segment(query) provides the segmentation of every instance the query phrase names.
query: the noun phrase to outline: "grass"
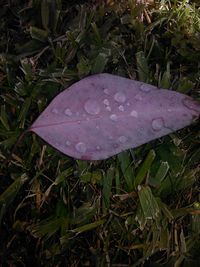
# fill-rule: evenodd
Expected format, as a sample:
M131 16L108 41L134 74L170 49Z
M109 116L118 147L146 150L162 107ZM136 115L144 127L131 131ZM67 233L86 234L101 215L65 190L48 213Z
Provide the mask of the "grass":
M49 146L34 134L27 134L17 143L18 138L32 123L53 98L65 88L89 74L106 72L147 82L171 90L182 92L200 100L200 8L199 1L170 1L164 0L149 4L136 4L136 1L109 1L100 4L96 1L56 1L40 0L26 1L3 1L0 13L1 20L0 29L0 82L1 86L0 105L0 159L1 163L0 176L0 266L158 266L172 267L199 266L200 234L200 186L199 182L200 168L200 130L198 122L187 128L133 150L127 151L105 161L86 162L67 157Z

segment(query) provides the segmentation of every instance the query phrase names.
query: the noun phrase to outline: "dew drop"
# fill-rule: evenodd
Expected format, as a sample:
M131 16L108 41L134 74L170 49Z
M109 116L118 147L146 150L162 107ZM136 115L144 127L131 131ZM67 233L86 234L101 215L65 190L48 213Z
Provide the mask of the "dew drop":
M152 126L153 130L158 131L160 131L164 126L164 122L162 118L157 118L152 121Z
M137 118L138 116L138 112L134 110L132 110L130 114L131 116Z
M137 191L141 191L142 187L141 185L138 185L137 189L139 190Z
M121 111L124 111L124 107L121 105L117 108Z
M72 143L68 140L65 142L67 146L70 146L71 144Z
M71 110L67 108L66 110L65 108L64 114L68 116L71 116L72 114Z
M120 143L124 143L129 139L125 136L120 136L118 139L118 140Z
M55 108L54 107L51 111L53 112L51 113L58 114L58 110Z
M139 94L138 93L135 97L135 99L141 101L142 100L142 96Z
M200 105L196 102L193 100L189 98L184 98L182 101L183 105L187 107L189 109L199 112L200 110Z
M114 148L118 148L120 146L116 143L114 144L113 145Z
M129 102L125 105L130 106L130 103Z
M109 106L107 106L106 109L107 111L111 111L111 107Z
M85 153L87 148L86 147L85 143L81 142L80 142L76 144L75 147L77 151L81 153Z
M110 117L111 120L116 121L117 121L117 115L115 114L111 114Z
M87 100L84 106L85 111L89 114L94 115L95 115L99 114L100 110L100 108L98 102L94 100L89 99L88 102Z
M108 137L110 141L111 140L114 138L111 136Z
M96 149L99 150L101 149L100 146L97 146Z
M108 99L104 99L103 103L107 106L109 105L109 100Z
M140 87L140 88L143 92L147 92L151 91L151 85L146 84L142 84Z
M114 96L115 101L119 102L120 103L124 103L126 101L126 97L124 93L120 92L117 92Z
M168 112L172 112L172 109L167 109Z
M97 125L96 128L98 130L101 128Z
M106 87L106 89L104 89L104 93L108 95L109 95L109 91Z

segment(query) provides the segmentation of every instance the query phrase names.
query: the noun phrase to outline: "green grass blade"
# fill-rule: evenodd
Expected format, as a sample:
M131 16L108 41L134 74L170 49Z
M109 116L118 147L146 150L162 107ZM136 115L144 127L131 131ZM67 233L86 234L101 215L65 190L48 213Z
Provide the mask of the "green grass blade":
M92 68L92 73L95 74L103 72L108 61L108 56L104 53L99 53L95 60L94 64Z
M98 220L92 223L87 224L76 228L68 232L69 233L65 235L60 238L60 241L62 245L63 245L68 242L69 238L73 237L71 236L76 236L82 233L89 231L91 231L91 230L96 228L104 224L106 220L104 219L100 220Z
M137 71L138 69L139 80L143 82L147 82L148 84L149 78L149 69L148 65L147 60L143 51L139 51L141 52L136 53Z
M8 208L12 202L13 202L19 191L23 185L28 179L28 177L26 173L24 173L11 184L0 196L0 217L2 218L4 213Z
M144 215L146 219L155 219L159 216L160 212L160 209L156 200L151 191L150 187L146 186L142 187L140 187L138 193L139 198L140 202Z
M169 170L169 166L168 162L161 162L161 163L158 169L156 174L154 175L156 176L151 176L148 181L150 185L154 186L155 187L161 186L160 185L166 176Z
M130 154L127 152L122 152L117 156L118 158L119 164L124 177L126 182L127 187L127 191L130 192L133 190L133 185L134 175L133 168L132 166L133 162L130 157Z
M31 97L27 97L29 98L26 98L23 104L18 118L18 122L20 122L20 128L24 128L25 120L29 109L31 104Z
M156 154L154 150L150 150L148 154L143 162L139 168L138 172L134 180L134 187L136 191L138 185L142 183L145 178L147 174L150 170L150 168L156 156Z
M47 0L42 0L41 5L41 14L42 24L44 28L44 29L48 31L49 17L49 5Z
M110 168L106 173L103 178L103 191L102 189L103 197L103 202L105 209L108 209L110 205L110 197L112 186L112 181L114 176L114 172L115 172L114 168Z
M7 116L5 108L5 105L2 105L1 108L0 120L3 125L8 132L10 129Z

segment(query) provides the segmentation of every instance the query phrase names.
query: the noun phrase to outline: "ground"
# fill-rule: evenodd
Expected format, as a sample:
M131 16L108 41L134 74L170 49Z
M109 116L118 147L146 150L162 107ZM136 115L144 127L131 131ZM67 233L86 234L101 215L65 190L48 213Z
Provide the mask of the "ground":
M107 160L87 162L70 158L51 147L34 134L25 132L56 95L75 82L91 74L106 72L141 81L189 95L200 101L200 1L175 1L164 0L141 3L137 1L85 1L40 0L25 1L16 1L2 1L0 12L0 82L1 86L0 101L0 159L1 163L0 176L0 266L172 266L199 266L200 235L200 185L199 181L200 169L200 130L198 122L184 129L129 151L123 152Z

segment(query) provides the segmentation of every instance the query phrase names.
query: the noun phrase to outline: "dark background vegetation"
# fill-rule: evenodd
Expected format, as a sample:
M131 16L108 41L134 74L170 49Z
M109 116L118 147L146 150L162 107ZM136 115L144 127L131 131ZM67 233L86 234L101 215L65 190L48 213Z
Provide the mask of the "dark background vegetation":
M200 194L199 176L200 172L200 132L199 123L133 150L127 151L105 161L86 162L67 157L49 146L34 134L27 134L17 143L18 138L33 122L55 96L73 83L90 74L105 72L143 81L171 90L175 90L192 96L200 101L200 1L142 1L111 1L68 1L56 0L4 1L0 0L0 163L0 266L169 266L200 266Z

